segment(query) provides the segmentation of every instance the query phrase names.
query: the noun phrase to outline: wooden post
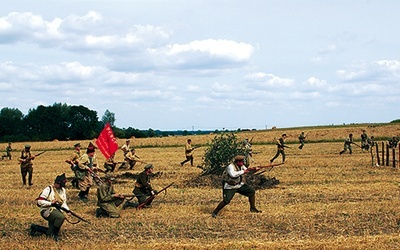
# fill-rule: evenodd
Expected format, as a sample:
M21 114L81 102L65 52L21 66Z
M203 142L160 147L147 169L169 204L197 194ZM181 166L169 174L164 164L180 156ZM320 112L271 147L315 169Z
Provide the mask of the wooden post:
M385 162L385 145L383 141L382 143L382 166L384 166Z
M393 165L392 163L393 168L396 168L396 151L395 153L396 149L394 146L392 149L392 159Z
M379 145L376 141L375 143L376 149L377 162L379 166L381 164L380 160L379 151Z
M390 156L389 150L389 146L390 145L386 144L386 166L389 166L389 154Z

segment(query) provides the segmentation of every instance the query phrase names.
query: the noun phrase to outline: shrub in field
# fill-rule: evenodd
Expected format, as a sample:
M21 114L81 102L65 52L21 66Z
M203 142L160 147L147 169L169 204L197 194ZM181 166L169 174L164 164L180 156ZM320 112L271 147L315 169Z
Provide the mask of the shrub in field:
M236 155L240 154L244 155L245 154L242 144L234 133L222 133L222 134L215 136L205 151L204 158L203 166L201 167L203 171L202 175L215 174L221 175L224 171L224 167L228 165Z

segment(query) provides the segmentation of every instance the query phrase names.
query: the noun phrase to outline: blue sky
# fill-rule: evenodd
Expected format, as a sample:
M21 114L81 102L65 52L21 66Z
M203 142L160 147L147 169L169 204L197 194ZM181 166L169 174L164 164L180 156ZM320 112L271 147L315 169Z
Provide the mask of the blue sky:
M174 130L235 129L285 127L373 122L387 122L400 118L398 105L400 101L400 1L338 0L334 1L256 0L252 1L232 0L160 0L92 1L88 0L48 1L0 1L0 107L19 108L25 115L30 108L57 103L66 103L70 105L83 105L98 112L100 119L107 109L115 114L117 126L123 128Z

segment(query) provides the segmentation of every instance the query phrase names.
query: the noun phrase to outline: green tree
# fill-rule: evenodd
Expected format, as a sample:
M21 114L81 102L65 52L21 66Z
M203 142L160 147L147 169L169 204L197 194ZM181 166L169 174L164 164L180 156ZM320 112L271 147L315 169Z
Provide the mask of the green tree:
M22 134L22 128L24 115L23 114L19 109L13 108L8 108L6 107L1 109L0 114L0 140L5 141L18 141L17 137L20 138Z
M111 127L115 127L114 126L116 120L115 117L115 113L111 112L107 109L102 117L102 121L104 124L104 125L108 123L109 123Z

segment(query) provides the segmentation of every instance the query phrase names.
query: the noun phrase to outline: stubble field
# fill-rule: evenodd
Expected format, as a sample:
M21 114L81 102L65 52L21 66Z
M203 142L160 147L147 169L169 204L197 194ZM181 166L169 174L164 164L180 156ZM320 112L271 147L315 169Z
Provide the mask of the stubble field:
M201 173L201 169L187 165L181 168L179 163L184 159L184 145L188 137L174 137L143 139L131 139L132 143L141 159L155 166L155 172L160 171L162 175L152 180L152 186L158 189L175 182L165 195L161 194L154 200L152 208L140 210L128 209L121 211L121 219L95 218L96 200L94 187L90 191L88 204L83 203L76 198L78 191L67 184L68 204L72 210L92 223L81 223L73 225L65 222L61 230L62 241L56 242L45 237L30 237L27 232L31 223L46 225L46 221L42 219L34 200L43 189L54 181L55 176L65 172L68 177L74 176L67 163L63 163L73 150L74 141L30 142L34 154L46 149L48 151L34 160L34 184L30 189L22 187L19 164L17 158L25 143L14 143L13 161L0 161L0 245L2 249L288 249L400 249L399 227L400 211L398 167L372 167L371 155L353 146L353 154L339 155L345 137L352 132L358 140L362 129L366 129L368 134L380 138L400 135L400 125L372 126L355 126L243 132L235 134L240 138L253 138L253 150L259 153L253 156L257 164L267 164L277 150L273 142L283 133L288 133L287 163L264 174L278 179L281 183L272 189L256 190L256 204L263 213L259 214L250 213L247 199L237 194L230 204L223 209L217 218L212 218L211 213L221 199L221 188L205 187L194 188L189 182ZM115 188L117 192L131 194L135 180L127 177L126 172L135 173L141 172L145 164L137 164L134 170L114 172L116 178ZM214 135L201 136L191 136L194 145L203 145L194 151L195 165L201 164L204 150ZM303 150L298 150L297 135L304 130L308 136L308 141ZM100 166L105 158L97 151ZM116 157L117 161L122 161L122 153L118 152ZM86 146L90 141L81 141L82 147ZM3 142L0 149L7 147ZM123 144L124 140L120 138L119 143Z

